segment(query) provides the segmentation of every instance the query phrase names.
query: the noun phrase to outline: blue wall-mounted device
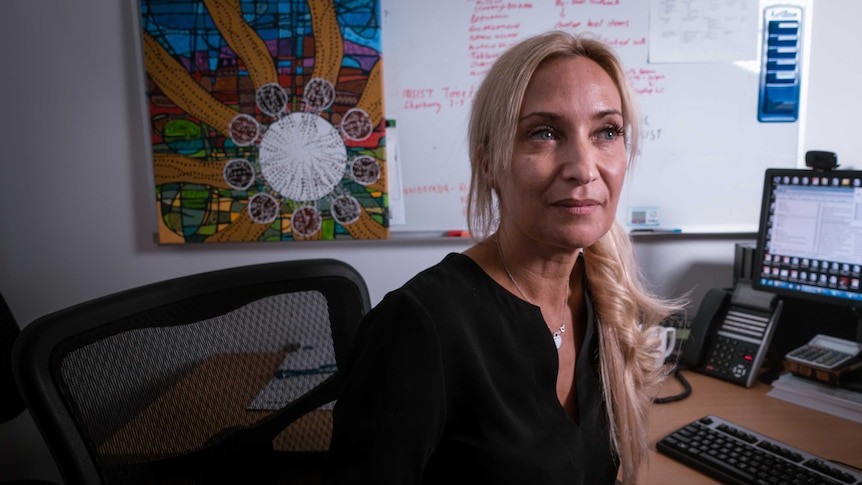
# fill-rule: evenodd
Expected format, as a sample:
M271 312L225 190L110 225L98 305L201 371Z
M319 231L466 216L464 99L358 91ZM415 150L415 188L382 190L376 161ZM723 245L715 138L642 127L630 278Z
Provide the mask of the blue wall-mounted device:
M764 9L764 28L758 113L758 120L762 122L797 122L799 110L800 91L803 9L796 6L771 6Z

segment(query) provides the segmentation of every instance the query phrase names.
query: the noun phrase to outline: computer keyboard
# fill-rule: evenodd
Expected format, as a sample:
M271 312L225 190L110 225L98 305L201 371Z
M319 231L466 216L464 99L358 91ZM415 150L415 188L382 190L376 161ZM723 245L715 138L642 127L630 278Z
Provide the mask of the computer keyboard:
M658 451L700 472L724 483L745 485L754 484L818 484L831 485L862 484L862 473L793 447L713 415L707 415L676 430L657 442L656 447Z

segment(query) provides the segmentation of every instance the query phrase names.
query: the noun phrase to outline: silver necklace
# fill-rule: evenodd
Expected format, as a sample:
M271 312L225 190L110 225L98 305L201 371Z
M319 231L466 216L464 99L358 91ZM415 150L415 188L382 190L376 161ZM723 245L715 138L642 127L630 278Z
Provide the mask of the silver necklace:
M536 306L528 297L514 278L505 261L499 239L499 233L495 237L496 245L501 262L508 277L520 294L524 300L532 305ZM561 324L556 332L553 333L553 338L556 348L560 349L562 342L562 335L560 335L566 331L566 326L565 322L566 318L566 314L565 310L566 304L569 298L570 288L567 287L567 291L561 306Z

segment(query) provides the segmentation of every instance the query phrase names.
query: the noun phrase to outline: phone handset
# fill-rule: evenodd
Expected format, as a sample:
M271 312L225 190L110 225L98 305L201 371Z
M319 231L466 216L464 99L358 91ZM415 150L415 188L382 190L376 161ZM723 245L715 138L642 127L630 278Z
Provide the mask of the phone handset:
M754 290L748 281L739 281L731 292L723 289L711 289L705 296L690 328L690 336L683 346L680 362L693 370L748 387L753 385L768 349L784 303L771 293Z
M689 338L684 343L680 358L680 363L692 369L699 367L703 357L705 345L707 341L709 332L723 316L722 311L726 311L726 307L731 295L729 291L719 288L712 288L706 293L690 326Z

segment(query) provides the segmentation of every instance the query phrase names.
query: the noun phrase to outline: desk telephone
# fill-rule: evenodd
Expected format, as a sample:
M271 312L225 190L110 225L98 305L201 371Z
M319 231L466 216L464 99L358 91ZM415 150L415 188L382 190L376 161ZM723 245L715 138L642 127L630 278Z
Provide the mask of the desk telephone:
M679 363L692 370L748 387L752 386L757 376L757 370L761 367L769 346L784 303L773 294L754 290L748 281L739 281L731 291L719 288L710 289L705 296L690 326L690 335L683 346Z

